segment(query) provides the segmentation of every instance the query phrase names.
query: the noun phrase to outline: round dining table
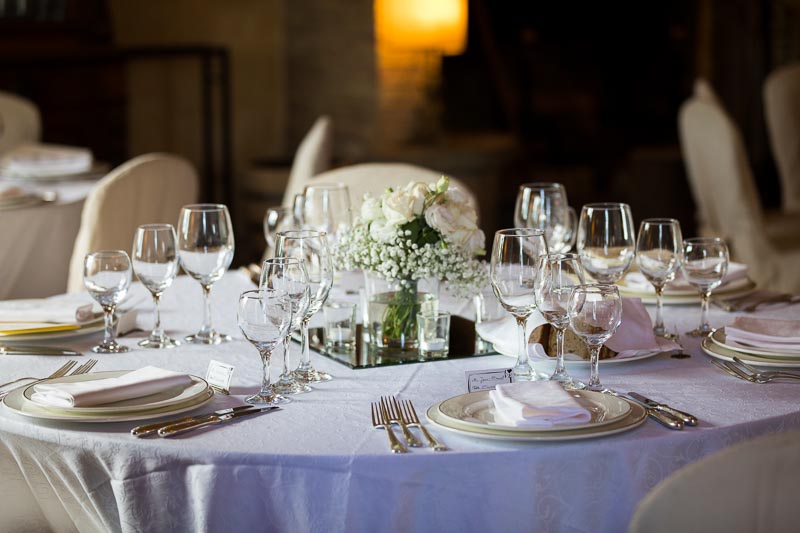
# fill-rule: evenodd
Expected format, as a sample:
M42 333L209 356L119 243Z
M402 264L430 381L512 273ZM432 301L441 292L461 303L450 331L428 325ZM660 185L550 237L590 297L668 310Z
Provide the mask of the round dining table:
M129 430L142 422L72 423L37 420L0 408L0 530L106 531L119 532L178 531L321 531L348 532L472 531L625 532L638 503L655 485L680 468L735 443L769 433L800 428L800 386L791 382L756 384L731 377L711 364L697 338L681 335L680 342L687 357L673 358L668 353L624 363L600 364L602 382L619 391L635 391L696 415L700 424L676 432L650 420L626 432L583 440L554 442L497 441L450 432L424 420L429 431L450 449L438 453L424 446L403 454L391 454L385 430L372 428L370 403L389 395L413 401L420 415L438 402L466 392L465 371L513 367L514 359L501 355L487 355L355 370L314 352L312 363L335 377L274 411L167 438L134 438ZM88 349L99 341L97 334L59 339L56 344L70 347L99 360L93 371L131 370L150 365L204 377L212 359L235 366L230 395L218 394L198 412L240 405L260 385L261 363L256 349L243 338L236 325L237 295L254 286L242 272L230 272L212 287L213 326L234 339L216 347L186 344L167 350L142 349L136 343L147 334L137 330L119 339L133 350L122 354L92 354ZM181 338L199 329L202 311L201 287L182 275L162 298L162 322L170 335ZM0 355L0 382L23 376L45 376L65 362L68 357ZM699 320L699 305L665 306L667 329L691 330ZM800 304L763 308L756 316L800 319ZM144 331L152 326L152 305L146 300L137 307L136 325ZM713 308L710 317L713 327L728 325L736 315ZM469 316L472 303L453 299L446 304L453 312ZM569 371L583 380L589 376L586 363L569 363ZM352 292L334 287L331 298L353 298ZM272 371L276 377L282 353L277 349ZM292 359L296 362L298 346L293 343ZM136 283L132 292L145 292Z

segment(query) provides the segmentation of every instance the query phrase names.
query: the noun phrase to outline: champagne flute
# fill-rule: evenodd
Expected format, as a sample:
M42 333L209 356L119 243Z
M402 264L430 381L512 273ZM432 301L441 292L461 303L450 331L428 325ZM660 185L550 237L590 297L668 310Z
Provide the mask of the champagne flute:
M161 327L159 304L162 293L171 286L178 272L179 264L176 248L176 234L173 226L169 224L150 224L137 227L134 240L132 256L133 269L141 283L151 292L154 303L154 327L148 338L138 342L139 346L147 348L169 348L179 345L179 342L169 337Z
M259 392L249 397L245 398L245 402L255 405L273 405L290 402L291 400L273 392L270 386L270 365L271 353L277 345L288 333L292 318L291 304L285 292L274 289L248 290L240 295L237 316L238 325L245 338L258 350L262 361L262 384Z
M701 306L701 316L700 325L694 330L687 333L692 336L704 336L710 334L713 330L708 321L709 302L712 291L721 284L727 271L729 260L729 252L727 246L721 238L692 238L684 240L683 247L683 260L681 268L687 282L696 287L700 293L702 299Z
M304 228L326 232L330 246L335 246L338 241L339 235L351 225L351 207L348 187L341 183L321 183L306 186L304 193L303 212L303 222Z
M622 303L617 286L604 284L588 284L575 287L570 298L568 312L570 327L575 334L581 337L590 349L590 362L591 366L590 377L587 390L603 392L606 388L600 383L599 374L599 353L602 346L614 333L621 323L622 311Z
M635 237L630 207L623 203L596 203L583 206L578 227L577 251L580 256L584 270L596 281L603 284L615 283L625 274L632 264L635 253Z
M90 349L96 353L121 353L129 351L128 347L117 343L115 339L114 322L114 314L116 307L125 297L131 282L132 272L130 259L126 252L119 250L105 250L90 253L85 256L84 263L84 284L90 294L102 307L104 316L104 338L102 343Z
M528 183L521 188L518 210L522 210L527 202L527 212L524 218L525 227L544 229L549 251L557 252L564 250L568 243L573 232L570 225L570 213L565 188L560 183Z
M319 311L327 298L333 282L333 266L327 239L327 235L324 231L308 230L288 230L277 234L276 257L292 257L302 260L309 279L309 303L301 322L301 346L302 354L301 361L294 373L295 378L302 383L315 383L332 379L331 375L313 368L310 358L308 327L310 319Z
M184 339L188 342L202 344L217 344L230 341L230 337L214 330L211 323L211 315L210 294L213 283L221 278L231 263L234 251L234 239L230 217L226 206L219 204L195 204L182 207L179 219L178 232L178 242L180 262L183 269L193 278L199 282L203 290L204 300L203 324L199 332Z
M556 367L549 380L559 382L565 389L572 390L585 388L584 384L570 376L565 367L564 360L564 335L569 322L568 307L571 294L574 288L585 283L584 275L578 254L555 253L540 257L539 273L536 288L536 303L539 310L547 321L557 331L556 344Z
M259 287L263 289L277 289L286 292L292 307L292 320L288 334L284 337L283 344L284 351L283 364L283 370L277 382L272 384L271 389L278 394L293 394L305 392L312 390L308 385L298 382L289 368L290 338L292 331L300 328L309 304L310 292L308 277L302 260L295 258L276 257L266 260L262 266Z
M514 228L497 231L495 235L491 257L490 270L490 277L493 290L504 309L513 315L517 323L519 336L517 361L513 370L514 377L518 381L546 380L547 376L537 373L529 360L527 351L528 339L526 333L526 321L536 308L535 285L537 277L537 263L540 256L548 254L543 230L531 228Z
M646 219L641 222L637 240L636 257L637 265L644 276L654 287L656 293L657 303L656 320L653 329L655 335L666 338L674 339L678 336L667 332L663 320L662 310L664 285L674 280L676 273L680 266L683 249L683 243L679 221L672 219Z

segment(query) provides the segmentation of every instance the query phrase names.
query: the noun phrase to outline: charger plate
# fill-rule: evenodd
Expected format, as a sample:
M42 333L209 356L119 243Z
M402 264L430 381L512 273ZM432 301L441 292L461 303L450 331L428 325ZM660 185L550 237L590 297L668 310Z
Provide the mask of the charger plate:
M748 354L761 356L778 360L781 359L795 360L800 361L800 350L772 350L768 348L762 348L754 346L750 346L729 340L728 341L723 327L714 331L710 336L711 340L716 344L727 349Z
M729 297L740 296L753 291L756 287L755 283L746 277L724 284L713 291L713 295L719 297ZM683 289L671 290L668 285L665 289L663 297L663 304L668 305L678 305L698 303L701 299L698 290ZM655 304L657 300L654 289L646 291L637 288L626 286L623 281L617 284L621 295L628 297L636 297L641 299L644 304Z
M72 325L67 329L59 329L58 324L53 324L51 331L46 327L32 329L29 333L14 333L12 334L0 332L0 341L7 343L55 340L92 334L104 331L104 321L102 317L85 323Z
M768 357L764 356L747 353L737 350L733 350L717 344L709 337L705 337L701 343L701 347L704 352L713 358L725 361L733 362L733 357L735 356L748 363L761 367L796 368L800 368L800 358L794 359L790 359L785 356L781 356L777 357L773 356Z

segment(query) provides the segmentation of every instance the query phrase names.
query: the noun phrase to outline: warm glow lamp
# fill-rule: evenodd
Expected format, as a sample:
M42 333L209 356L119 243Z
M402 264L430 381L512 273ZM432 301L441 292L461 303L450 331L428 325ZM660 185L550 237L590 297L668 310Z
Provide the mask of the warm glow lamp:
M467 0L374 0L375 31L379 46L401 50L415 50L436 51L446 55L457 55L463 53L466 46L467 24Z

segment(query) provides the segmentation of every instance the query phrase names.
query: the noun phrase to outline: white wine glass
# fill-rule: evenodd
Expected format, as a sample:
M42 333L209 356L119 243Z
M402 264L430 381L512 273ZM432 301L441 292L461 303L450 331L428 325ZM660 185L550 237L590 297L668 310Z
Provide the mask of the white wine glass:
M149 224L138 227L134 238L132 257L133 269L139 280L150 292L153 298L154 306L154 326L149 336L138 343L141 347L158 349L176 347L180 343L169 337L162 328L159 305L161 296L165 290L171 286L179 268L179 262L177 254L177 240L174 228L171 224Z
M493 290L504 309L515 317L519 334L517 361L512 371L517 381L545 380L549 377L537 372L529 360L527 350L528 341L526 331L526 321L536 308L535 284L537 279L538 257L548 254L543 230L530 228L513 228L497 231L494 238L490 267L490 277Z
M709 302L712 291L721 284L729 266L729 252L727 246L721 238L691 238L685 240L683 244L683 259L681 268L687 282L697 288L701 296L701 317L699 327L687 333L692 336L706 336L714 331L708 321Z
M588 284L574 288L569 303L568 312L570 327L575 334L582 338L590 350L590 378L586 388L593 391L603 391L607 389L600 383L599 374L599 353L602 346L614 333L620 325L622 317L622 303L617 286L605 284Z
M273 392L271 388L270 378L271 372L271 354L280 341L288 334L292 319L291 304L285 292L273 289L263 289L244 292L240 295L237 316L238 325L243 335L258 351L261 357L262 365L262 382L259 392L249 397L245 398L245 402L255 405L266 406L287 403L291 400Z
M296 217L293 208L279 206L267 208L264 216L263 223L263 227L264 235L267 246L262 261L274 256L276 241L276 234L281 231L301 228L301 222Z
M630 207L623 203L596 203L583 206L579 220L576 247L584 269L593 279L602 284L610 284L619 281L630 268L635 255L635 232Z
M653 329L654 335L675 340L677 336L666 331L662 313L664 288L669 282L673 281L680 266L683 249L683 243L679 221L674 219L653 218L643 220L640 225L637 241L636 256L637 265L644 276L654 287L657 301L656 318Z
M121 353L129 351L128 347L117 343L115 339L115 332L114 315L117 305L124 300L130 285L132 276L132 269L130 259L126 252L119 250L104 250L90 253L85 256L84 263L84 284L89 293L101 306L104 316L104 337L102 342L90 350L96 353Z
M553 252L560 252L567 248L573 232L571 225L571 217L565 188L559 183L531 183L525 185L520 189L519 210L524 209L527 203L527 212L524 218L525 227L536 228L544 230L548 248Z
M178 245L180 262L183 270L200 283L203 291L204 303L203 324L198 333L185 337L186 342L201 344L217 344L230 341L230 337L214 330L212 326L210 297L212 285L223 276L231 263L234 251L234 237L229 213L226 206L219 204L196 204L184 206L181 211L178 226Z
M328 236L329 246L335 246L342 232L347 230L351 224L351 207L348 187L341 183L317 183L306 186L304 193L303 208L303 228L326 232Z

